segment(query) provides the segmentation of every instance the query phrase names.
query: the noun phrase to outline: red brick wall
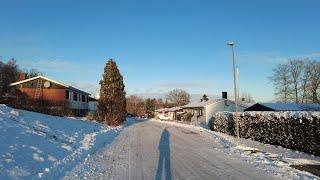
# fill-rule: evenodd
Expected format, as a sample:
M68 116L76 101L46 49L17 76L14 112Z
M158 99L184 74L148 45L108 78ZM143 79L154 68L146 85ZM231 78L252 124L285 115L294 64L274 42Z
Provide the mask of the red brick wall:
M65 99L65 97L66 89L42 89L42 97L44 100L59 101L64 101ZM35 88L19 88L20 91L25 93L29 96L33 98L35 97Z

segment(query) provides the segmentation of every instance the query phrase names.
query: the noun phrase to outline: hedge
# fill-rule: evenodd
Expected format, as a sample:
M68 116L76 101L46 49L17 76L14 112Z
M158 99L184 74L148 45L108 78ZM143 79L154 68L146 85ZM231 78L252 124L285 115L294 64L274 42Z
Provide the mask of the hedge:
M210 128L213 130L235 136L236 134L235 117L238 117L239 123L239 133L241 138L251 139L259 142L282 146L288 148L309 153L320 156L320 112L299 112L295 111L279 112L262 112L256 111L254 112L242 112L235 116L235 113L227 112L220 112L216 113Z
M69 107L69 103L65 101L54 101L40 100L36 100L30 97L26 94L25 93L17 92L15 96L15 97L10 99L5 102L4 103L13 108L21 109L40 113L57 116L69 116L74 115Z

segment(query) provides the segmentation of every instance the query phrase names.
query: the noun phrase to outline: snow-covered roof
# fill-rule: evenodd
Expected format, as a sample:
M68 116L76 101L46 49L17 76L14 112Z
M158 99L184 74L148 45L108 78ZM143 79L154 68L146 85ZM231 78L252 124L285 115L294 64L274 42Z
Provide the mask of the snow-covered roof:
M287 103L258 103L248 108L250 110L251 107L260 105L266 107L275 111L320 111L320 104L305 104Z
M168 109L167 110L167 111L172 112L182 110L182 108L180 107L173 107Z
M242 108L247 108L252 106L257 103L240 103L240 106L244 107Z
M76 91L86 94L90 95L89 94L91 93L88 93L79 89L76 88L69 85L67 85L63 83L53 80L43 76L37 76L35 77L34 77L23 80L13 83L10 84L10 86L14 86L27 82L37 79L41 78L42 79L46 79L44 80L50 81L54 83L72 90Z
M211 100L199 102L192 102L182 107L185 108L191 108L204 107L208 105L210 105L216 103L220 101L222 101L222 99L213 99L215 100Z
M214 99L210 100L201 102L192 102L184 106L181 107L184 108L196 108L203 107L213 104L227 100L229 102L233 103L235 102L228 99Z
M210 100L201 102L192 102L184 106L181 107L184 108L199 108L207 106L213 104L221 102L228 101L230 103L236 104L235 103L233 100L227 99L214 99ZM254 104L251 103L250 104L248 103L239 103L239 107L240 106L244 108L246 108Z
M157 112L173 112L178 111L183 109L180 107L173 107L171 108L161 108L154 111Z
M156 109L155 112L161 112L165 110L167 108L159 108L161 109Z

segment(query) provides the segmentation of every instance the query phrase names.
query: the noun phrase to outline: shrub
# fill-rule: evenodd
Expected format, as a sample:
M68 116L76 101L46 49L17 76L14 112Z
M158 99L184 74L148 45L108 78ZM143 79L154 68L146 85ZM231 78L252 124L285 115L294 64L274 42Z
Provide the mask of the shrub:
M96 120L97 119L97 115L96 112L88 112L86 116L86 119L89 120Z
M239 124L239 129L240 137L255 140L263 143L267 143L275 145L279 145L288 148L318 155L320 155L320 112L244 112L238 114ZM220 112L215 114L215 120L213 128L216 131L222 132L231 135L235 135L235 120L234 122L235 113L225 112Z
M8 105L14 108L26 110L45 114L57 116L71 116L72 112L67 101L57 101L37 100L30 98L27 94L19 92L18 90L15 94L15 98L8 102Z
M182 116L182 120L185 121L189 121L189 123L194 115L191 113L189 112L187 113Z

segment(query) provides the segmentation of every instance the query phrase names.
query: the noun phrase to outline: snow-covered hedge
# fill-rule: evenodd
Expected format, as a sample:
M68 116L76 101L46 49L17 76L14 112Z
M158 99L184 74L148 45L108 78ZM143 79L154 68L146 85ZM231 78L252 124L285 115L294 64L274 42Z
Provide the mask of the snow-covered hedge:
M292 149L320 155L320 112L261 112L242 112L235 116L235 113L227 112L220 112L216 113L213 126L209 127L214 130L232 135L236 135L236 130L235 117L239 118L240 136L243 138L251 139L265 143L277 145Z
M213 130L217 131L231 135L235 135L235 124L233 118L233 114L229 112L218 112L220 113L216 113L214 119L211 121L214 123L209 123L210 125L209 127Z

